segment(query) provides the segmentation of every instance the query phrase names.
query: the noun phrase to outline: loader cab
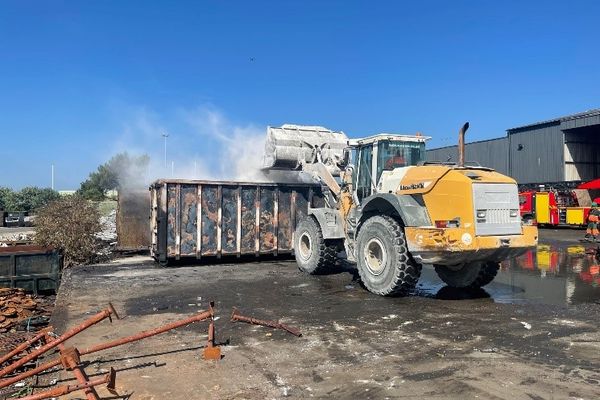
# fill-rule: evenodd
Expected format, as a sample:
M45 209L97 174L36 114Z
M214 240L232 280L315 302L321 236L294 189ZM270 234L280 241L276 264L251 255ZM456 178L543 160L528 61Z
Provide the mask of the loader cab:
M425 160L425 141L431 138L418 135L413 136L403 135L381 134L366 138L349 141L352 152L352 160L355 165L353 176L353 184L359 201L375 193L377 185L383 171L410 166L415 166L420 162Z

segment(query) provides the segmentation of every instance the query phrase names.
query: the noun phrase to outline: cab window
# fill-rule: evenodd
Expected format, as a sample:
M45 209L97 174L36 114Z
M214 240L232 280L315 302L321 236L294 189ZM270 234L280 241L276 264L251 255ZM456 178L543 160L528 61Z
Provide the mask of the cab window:
M421 142L380 141L378 145L377 174L377 180L379 181L381 174L384 170L394 170L392 169L408 166L413 166L424 160L425 156L425 144Z
M372 155L373 145L367 145L360 148L358 152L357 180L356 187L357 196L360 200L371 195L373 186L372 178L371 174L372 170Z

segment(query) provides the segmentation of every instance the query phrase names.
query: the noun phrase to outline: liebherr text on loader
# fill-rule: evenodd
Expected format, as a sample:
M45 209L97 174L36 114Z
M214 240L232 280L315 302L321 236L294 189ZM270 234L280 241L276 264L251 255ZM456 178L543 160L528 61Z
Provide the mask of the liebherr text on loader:
M440 278L449 286L463 288L478 288L490 283L496 275L502 260L516 256L537 245L537 227L523 224L520 217L517 184L513 179L485 167L464 164L464 135L469 126L467 122L459 132L459 159L457 164L425 161L425 142L430 138L419 135L381 134L360 139L348 139L344 133L331 131L321 127L290 125L268 129L265 151L265 168L306 171L321 181L325 189L326 206L319 208L310 208L307 217L298 222L294 235L294 250L297 263L302 271L313 274L323 273L335 267L337 257L345 252L347 259L356 263L363 284L371 292L381 295L404 295L416 286L423 264L432 264Z

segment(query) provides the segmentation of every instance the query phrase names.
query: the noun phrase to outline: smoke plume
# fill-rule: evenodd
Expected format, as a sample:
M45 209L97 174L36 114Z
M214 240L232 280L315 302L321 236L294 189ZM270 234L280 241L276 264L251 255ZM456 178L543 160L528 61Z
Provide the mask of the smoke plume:
M252 124L240 124L232 122L219 110L204 106L192 110L187 109L168 114L161 114L145 109L138 109L123 124L123 129L107 159L114 154L125 152L133 156L148 155L149 160L142 173L139 168L120 172L122 187L146 187L154 180L164 178L210 180L225 180L267 182L308 182L312 180L303 174L290 172L273 172L267 173L261 170L263 159L266 128ZM164 148L165 134L166 138L166 162Z

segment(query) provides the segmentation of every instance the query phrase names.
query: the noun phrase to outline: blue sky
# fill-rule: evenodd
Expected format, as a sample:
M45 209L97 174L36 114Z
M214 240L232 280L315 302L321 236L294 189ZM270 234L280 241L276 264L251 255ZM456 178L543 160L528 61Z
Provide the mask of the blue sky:
M220 177L227 168L226 157L239 157L264 134L265 126L286 123L317 124L345 132L354 137L383 132L413 133L419 131L433 137L429 147L453 144L461 123L471 121L468 141L502 136L507 128L600 106L599 2L591 1L376 1L4 1L0 3L0 128L2 167L0 186L50 185L50 164L56 164L56 189L74 189L96 167L118 151L145 152L162 166L162 131L169 132L168 157L182 171L195 163L195 170L207 177Z

